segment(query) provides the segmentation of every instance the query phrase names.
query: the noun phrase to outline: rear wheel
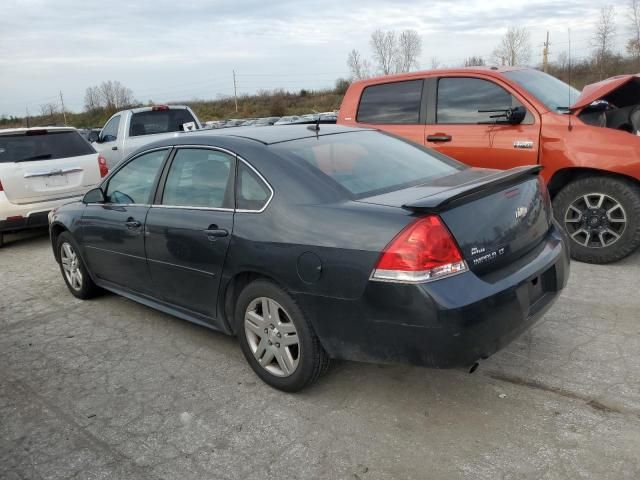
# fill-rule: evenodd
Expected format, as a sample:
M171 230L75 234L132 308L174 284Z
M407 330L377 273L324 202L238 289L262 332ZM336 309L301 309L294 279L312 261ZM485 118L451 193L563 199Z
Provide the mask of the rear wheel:
M78 252L77 246L71 235L67 232L63 232L58 237L56 242L58 255L60 262L60 269L64 280L71 293L78 298L83 299L88 299L93 297L101 290L93 282Z
M264 382L275 388L289 392L298 391L313 383L327 368L329 359L302 310L288 293L270 281L264 280L256 280L247 286L241 293L237 301L235 319L239 339L243 354L254 371Z
M597 176L579 179L564 187L555 197L553 203L555 217L560 222L570 238L570 249L572 258L583 262L600 264L613 262L622 259L637 249L640 244L640 187L628 180Z

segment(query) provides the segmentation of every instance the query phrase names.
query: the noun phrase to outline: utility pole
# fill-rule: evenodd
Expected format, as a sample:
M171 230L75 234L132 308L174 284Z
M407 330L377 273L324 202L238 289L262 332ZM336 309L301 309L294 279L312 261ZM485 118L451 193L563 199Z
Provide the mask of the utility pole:
M234 93L235 109L236 113L238 112L237 93L236 83L236 79L235 70L233 70L233 77Z
M30 128L30 121L29 110L27 106L26 109L26 118L27 128Z
M547 31L546 40L546 42L542 45L544 45L543 54L543 70L546 74L548 71L548 59L550 42L549 41L549 31Z
M67 126L66 114L65 109L62 91L60 89L60 97L62 110L64 122L64 125Z

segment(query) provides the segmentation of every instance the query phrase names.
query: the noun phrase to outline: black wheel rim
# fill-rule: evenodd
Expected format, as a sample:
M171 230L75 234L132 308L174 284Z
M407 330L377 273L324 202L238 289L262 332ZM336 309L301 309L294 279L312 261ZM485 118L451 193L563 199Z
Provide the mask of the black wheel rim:
M622 236L627 226L627 215L621 203L609 195L601 193L589 193L576 198L568 207L564 216L564 224L568 234L573 241L584 247L591 248L601 248L608 247L616 243Z

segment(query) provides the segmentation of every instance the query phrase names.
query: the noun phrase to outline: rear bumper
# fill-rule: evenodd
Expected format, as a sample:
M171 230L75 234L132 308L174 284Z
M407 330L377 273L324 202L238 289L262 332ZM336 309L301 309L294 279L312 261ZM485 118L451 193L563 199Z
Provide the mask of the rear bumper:
M538 321L555 301L566 284L569 273L569 254L561 233L554 228L542 244L529 254L503 269L481 276L468 272L433 282L416 285L370 282L362 298L352 301L301 295L300 301L305 311L316 313L312 316L315 329L324 347L333 358L377 362L398 362L440 368L465 367L498 351Z
M32 228L44 227L48 225L48 212L60 205L81 199L83 196L77 196L66 198L26 204L15 204L10 202L7 198L4 192L0 192L0 232L4 233L22 230Z

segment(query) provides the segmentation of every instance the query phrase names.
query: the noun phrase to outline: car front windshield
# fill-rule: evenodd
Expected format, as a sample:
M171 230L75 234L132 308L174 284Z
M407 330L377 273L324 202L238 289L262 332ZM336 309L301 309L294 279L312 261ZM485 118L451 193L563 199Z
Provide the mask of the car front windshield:
M550 111L566 111L577 99L580 94L578 90L558 79L541 71L529 69L508 71L503 74L508 78L516 82L546 106Z

